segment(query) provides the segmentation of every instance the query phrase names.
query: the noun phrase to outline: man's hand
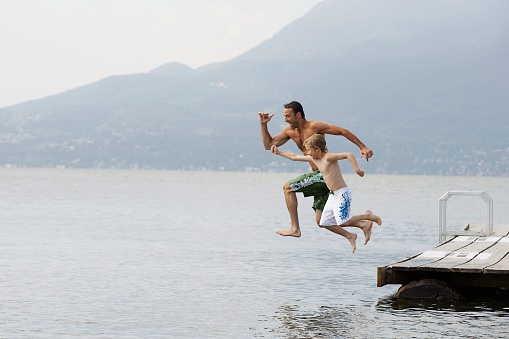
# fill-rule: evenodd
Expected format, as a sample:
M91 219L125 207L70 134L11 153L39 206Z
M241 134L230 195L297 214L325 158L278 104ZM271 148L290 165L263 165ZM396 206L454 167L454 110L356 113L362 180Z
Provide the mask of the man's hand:
M366 147L365 147L360 151L361 155L361 158L365 156L366 157L366 161L369 161L369 157L370 159L373 155L373 151L370 149Z
M259 112L259 116L260 122L261 124L265 124L269 122L274 115L275 114L270 114L270 115L267 113Z
M358 168L354 171L361 177L365 176L364 175L364 171L362 169Z

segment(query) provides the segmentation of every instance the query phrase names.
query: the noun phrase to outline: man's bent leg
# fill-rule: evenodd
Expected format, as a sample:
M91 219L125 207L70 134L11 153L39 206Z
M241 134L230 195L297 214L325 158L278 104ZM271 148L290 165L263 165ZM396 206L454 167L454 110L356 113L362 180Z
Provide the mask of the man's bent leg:
M289 229L278 231L277 233L284 236L289 236L300 237L301 235L298 213L298 202L296 194L298 192L303 193L304 197L315 196L315 202L312 207L316 210L318 209L321 211L327 199L326 195L329 192L321 174L318 170L313 172L302 175L285 183L283 189L285 195L285 199L290 216L291 221L291 225ZM316 195L321 195L325 194L325 198L320 199L322 203L317 205Z
M294 192L287 181L283 187L287 208L290 215L291 224L290 228L284 230L278 231L276 233L283 236L289 236L300 237L301 235L300 227L298 217L298 201L295 190Z

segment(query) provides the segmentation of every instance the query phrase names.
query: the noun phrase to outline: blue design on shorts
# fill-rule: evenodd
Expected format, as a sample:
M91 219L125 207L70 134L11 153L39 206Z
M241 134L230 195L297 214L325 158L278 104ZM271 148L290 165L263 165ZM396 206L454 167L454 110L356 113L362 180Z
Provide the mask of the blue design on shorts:
M345 220L349 215L350 207L351 203L351 199L350 192L346 192L342 194L342 196L344 200L340 207L339 212L339 216L341 220Z

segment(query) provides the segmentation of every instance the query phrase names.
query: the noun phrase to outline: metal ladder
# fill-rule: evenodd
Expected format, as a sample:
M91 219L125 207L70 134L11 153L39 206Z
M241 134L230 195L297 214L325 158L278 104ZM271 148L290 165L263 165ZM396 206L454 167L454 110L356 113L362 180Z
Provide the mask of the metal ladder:
M490 236L493 232L493 200L486 192L482 191L447 191L439 200L439 244L447 240L447 236L468 235ZM487 219L485 227L485 230L475 231L466 230L460 231L447 231L446 226L446 219L447 203L448 199L454 195L458 196L479 196L486 202L487 206Z

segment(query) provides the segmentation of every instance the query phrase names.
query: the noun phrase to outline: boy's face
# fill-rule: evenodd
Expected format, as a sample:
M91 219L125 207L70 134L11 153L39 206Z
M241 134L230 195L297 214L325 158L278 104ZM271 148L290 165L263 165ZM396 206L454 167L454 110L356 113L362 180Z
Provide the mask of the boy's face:
M321 153L318 147L314 147L314 148L307 145L306 145L305 149L306 151L306 155L308 155L312 157L313 159L317 159L319 158L319 154Z

